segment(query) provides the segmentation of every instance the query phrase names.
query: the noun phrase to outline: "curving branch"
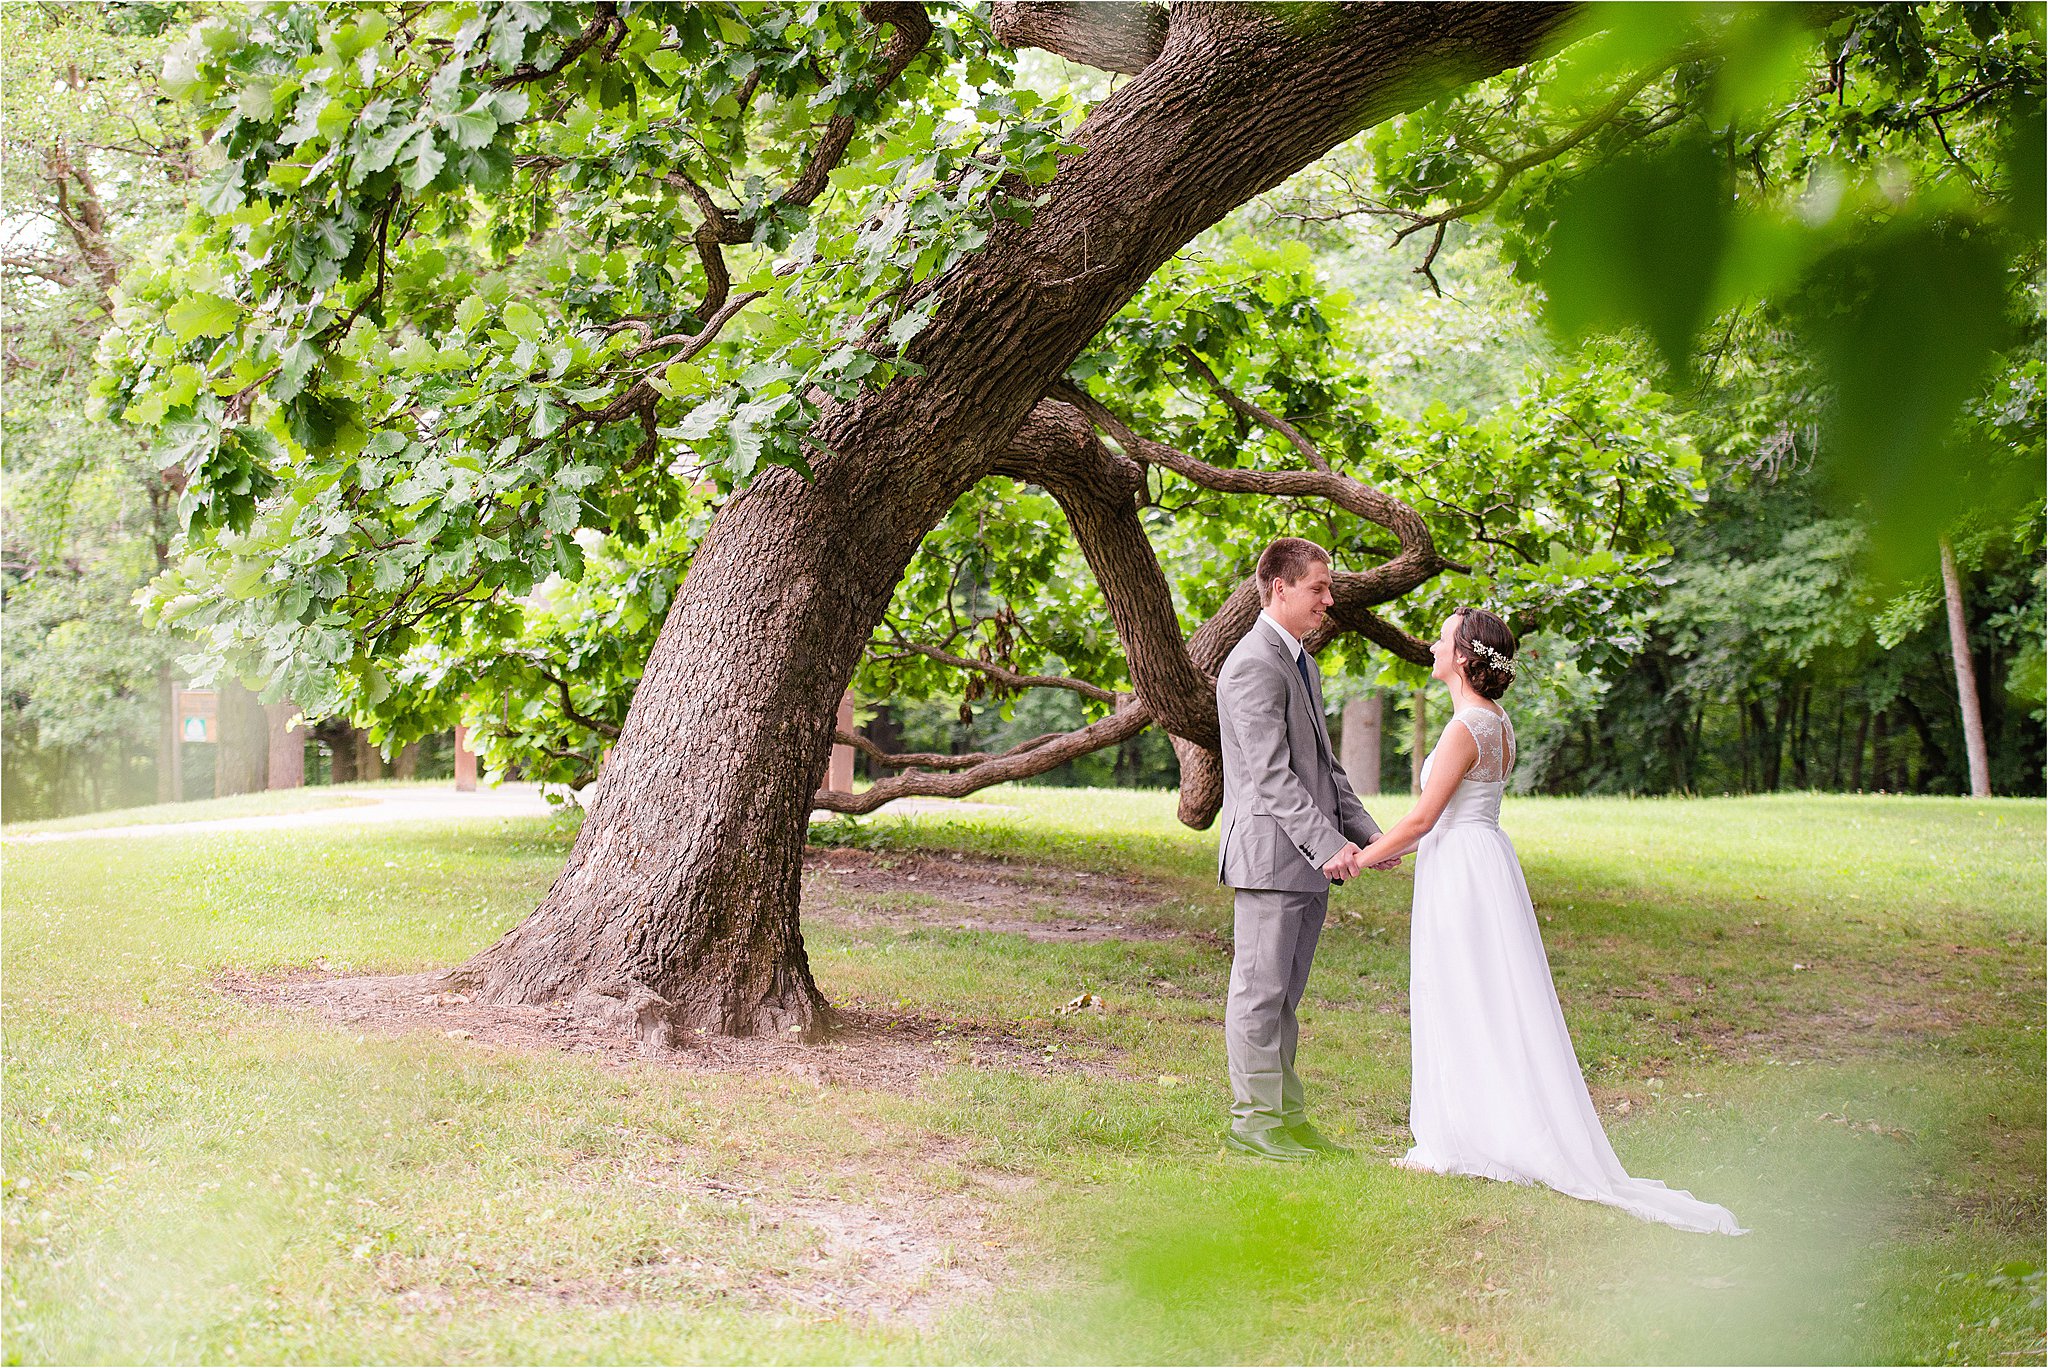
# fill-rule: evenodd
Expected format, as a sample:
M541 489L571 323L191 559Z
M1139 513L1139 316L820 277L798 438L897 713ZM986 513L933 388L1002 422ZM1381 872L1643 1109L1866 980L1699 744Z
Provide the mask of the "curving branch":
M929 44L935 29L923 5L915 0L868 0L860 6L863 17L877 26L893 29L884 51L882 71L867 95L878 100ZM854 114L839 114L830 119L796 179L760 211L764 214L785 206L807 207L825 189L831 172L839 167L861 122ZM704 232L715 231L717 242L734 245L752 242L756 216L745 216L719 205L706 189L683 173L671 172L664 178L690 194L704 216Z
M617 39L624 36L626 29L615 4L606 0L594 7L590 21L582 32L565 46L556 62L545 68L527 62L491 82L494 88L506 88L548 79L558 75L616 29L612 50L616 48Z
M538 658L521 652L520 657L544 679L554 685L559 692L559 705L562 712L569 720L587 729L614 740L620 735L620 726L586 715L575 707L568 682Z
M866 755L877 764L896 769L921 768L944 770L961 770L1030 752L1064 737L1068 733L1047 733L1026 741L1002 753L890 753L857 732L834 730L834 743L849 746Z
M1065 676L1032 675L1019 673L993 663L956 655L940 648L895 637L886 644L903 652L914 653L955 668L983 674L1009 689L1056 688L1072 691L1099 702L1111 703L1116 702L1117 694L1085 681Z
M1221 468L1202 461L1165 444L1135 435L1120 418L1076 385L1063 381L1052 393L1083 411L1096 425L1106 430L1133 460L1166 468L1202 487L1224 493L1320 498L1393 532L1401 548L1399 554L1368 574L1396 588L1377 601L1388 601L1447 568L1469 573L1469 567L1441 556L1422 516L1406 503L1349 476L1321 471L1265 471Z
M1158 58L1165 44L1169 21L1168 11L1160 5L1124 0L1097 0L1093 3L1053 3L1040 0L996 0L989 19L996 39L1011 49L1039 48L1084 66L1125 74L1138 74Z
M995 784L1030 777L1050 770L1066 762L1122 742L1138 734L1154 720L1149 709L1133 701L1114 715L1026 750L1018 749L978 763L973 767L953 774L927 774L913 771L883 779L859 794L823 789L814 794L813 807L846 814L870 813L895 798L911 796L962 797Z
M1284 437L1318 471L1331 474L1331 468L1316 446L1291 424L1260 406L1242 398L1226 385L1191 347L1182 344L1177 350L1183 361L1211 387L1230 410Z

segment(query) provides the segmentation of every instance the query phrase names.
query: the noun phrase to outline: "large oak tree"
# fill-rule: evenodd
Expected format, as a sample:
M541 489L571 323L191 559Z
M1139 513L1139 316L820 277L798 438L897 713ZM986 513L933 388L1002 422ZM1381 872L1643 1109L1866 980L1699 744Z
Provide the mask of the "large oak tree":
M1217 803L1213 670L1256 611L1248 588L1187 642L1137 512L1148 465L1222 489L1323 497L1393 533L1392 559L1341 579L1339 622L1415 650L1370 612L1445 566L1415 511L1307 454L1299 472L1224 470L1147 439L1065 377L1070 364L1153 273L1196 234L1364 127L1531 57L1563 13L1552 5L999 5L992 20L910 4L557 8L517 5L273 9L205 25L171 67L175 83L207 104L225 164L210 186L195 262L133 304L111 406L162 425L194 474L186 509L194 527L298 631L255 668L300 689L325 669L371 688L430 613L495 612L546 569L578 569L577 527L623 501L673 515L704 478L730 487L675 596L566 866L540 908L454 978L491 1001L577 1000L660 1042L684 1030L814 1032L830 1017L804 956L797 903L804 830L832 740L835 705L921 540L977 481L1007 474L1057 498L1106 595L1136 691L1085 731L937 782L992 783L1158 722L1182 751L1185 817L1205 823ZM1132 76L1067 135L1063 115L1005 87L1006 51L1029 45ZM577 258L531 252L566 201L577 218ZM911 774L835 804L853 810L933 782ZM711 346L728 327L753 341L737 360ZM495 274L465 269L482 244L501 254Z

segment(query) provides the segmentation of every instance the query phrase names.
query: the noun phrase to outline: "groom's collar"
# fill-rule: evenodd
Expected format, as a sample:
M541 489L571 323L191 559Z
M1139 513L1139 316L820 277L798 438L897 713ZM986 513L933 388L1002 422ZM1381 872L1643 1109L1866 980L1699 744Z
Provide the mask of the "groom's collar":
M1268 626L1286 649L1291 659L1299 659L1303 648L1302 643L1277 622L1266 610L1262 609L1259 615L1259 620Z

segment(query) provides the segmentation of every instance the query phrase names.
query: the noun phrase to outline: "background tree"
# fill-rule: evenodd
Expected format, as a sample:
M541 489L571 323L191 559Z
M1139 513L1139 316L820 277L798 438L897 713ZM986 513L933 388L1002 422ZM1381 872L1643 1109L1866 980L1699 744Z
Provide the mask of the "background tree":
M6 91L5 132L0 137L0 195L8 209L0 254L0 367L4 367L6 470L0 489L0 602L6 615L5 806L14 817L179 795L172 791L171 642L144 629L129 600L166 563L175 533L175 480L167 480L145 434L87 420L93 353L125 275L149 243L176 227L196 168L196 149L184 108L160 99L154 89L164 50L184 17L183 6L10 6L0 16L0 87Z

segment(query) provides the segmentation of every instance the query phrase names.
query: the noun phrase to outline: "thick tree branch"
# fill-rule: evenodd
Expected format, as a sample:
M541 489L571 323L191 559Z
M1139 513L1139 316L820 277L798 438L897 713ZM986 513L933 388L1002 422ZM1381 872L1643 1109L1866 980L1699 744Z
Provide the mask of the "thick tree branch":
M1386 596L1395 597L1445 569L1469 569L1439 555L1425 521L1411 506L1349 476L1319 471L1261 471L1223 468L1211 465L1167 445L1135 434L1119 417L1077 386L1062 380L1052 395L1080 408L1094 424L1106 430L1131 459L1169 469L1200 486L1225 493L1320 498L1393 532L1401 547L1400 554L1371 573L1389 583L1402 585Z
M997 39L1011 49L1039 48L1084 66L1126 74L1137 74L1159 57L1166 41L1169 18L1164 6L1126 0L1097 0L1093 3L1054 3L1041 0L997 0L991 12L991 26Z
M1066 762L1119 743L1138 734L1153 720L1149 709L1131 700L1122 710L1105 719L1029 749L1017 749L953 774L927 774L914 771L882 779L860 794L821 789L813 796L813 806L838 813L859 814L872 812L895 798L910 796L962 797L994 784L1030 777L1050 770Z

